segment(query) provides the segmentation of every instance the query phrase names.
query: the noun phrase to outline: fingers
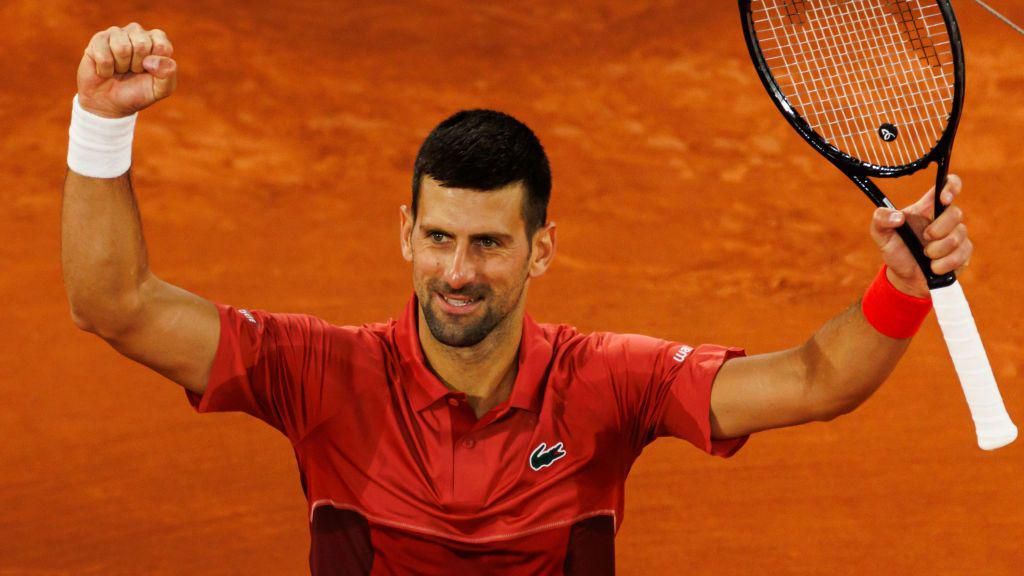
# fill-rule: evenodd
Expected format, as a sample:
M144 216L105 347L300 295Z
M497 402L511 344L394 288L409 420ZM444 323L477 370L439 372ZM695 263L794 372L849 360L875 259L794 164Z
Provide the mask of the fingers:
M930 223L923 231L922 236L926 242L941 239L951 234L959 226L963 226L963 211L959 206L954 205L949 207L941 214L939 218Z
M924 251L926 256L932 260L932 270L938 274L944 274L948 272L957 270L968 263L973 252L973 244L968 235L967 228L963 221L962 211L956 206L952 206L927 228L924 235L925 239Z
M879 247L884 247L892 237L898 227L904 223L905 216L901 211L885 208L877 208L873 215L870 231L872 237Z
M950 173L947 177L943 190L940 196L940 200L944 206L950 206L954 200L962 191L962 181L959 176Z
M160 29L154 29L149 31L149 35L152 41L152 54L159 56L169 57L173 57L173 47L165 32Z
M158 79L167 79L172 76L176 69L176 62L170 58L160 56L150 55L144 60L143 64L144 70Z
M133 52L133 47L128 32L124 29L116 27L108 29L109 46L114 58L114 63L115 73L120 74L124 74L130 72Z
M162 56L149 55L144 62L144 69L153 76L153 97L158 100L168 97L174 90L176 86L176 63L173 59Z
M114 58L109 45L109 31L104 31L96 34L91 38L85 52L88 57L95 63L95 70L97 75L102 78L109 78L113 76L115 67L114 64Z
M922 241L925 255L931 260L931 268L934 273L940 275L955 271L967 265L973 253L973 243L969 237L962 209L953 203L962 191L962 181L955 175L949 175L939 197L942 204L948 207L937 219L932 219L934 208L934 188L922 196L918 201L901 211L885 208L877 208L873 215L870 229L872 237L880 249L883 257L891 271L907 278L920 275L913 257L895 232L905 221Z
M138 23L132 23L124 27L112 27L93 35L85 51L95 64L96 74L102 78L111 78L114 74L141 73L148 71L144 65L147 57L153 55L168 57L173 56L173 47L165 32L159 29L147 31Z
M968 263L973 253L973 244L969 237L962 209L952 203L962 191L962 181L955 175L950 175L940 196L940 201L948 207L941 215L927 226L922 233L925 254L932 261L931 268L937 274L944 274L960 269Z
M957 247L965 243L968 239L967 228L963 223L959 223L953 230L936 240L926 243L924 247L925 255L934 260L945 256L955 251Z
M153 42L150 36L138 23L131 23L125 28L132 46L132 54L130 62L130 71L133 73L143 73L143 59L151 54Z
M940 246L930 250L937 255L932 258L931 267L933 272L937 274L945 274L952 271L956 271L967 265L973 253L973 242L966 236L966 231L963 236L955 241L947 242Z
M932 219L934 214L934 187L932 187L919 199L913 204L904 209L909 212L927 217L928 219ZM945 206L949 206L960 193L962 189L962 182L959 176L953 174L949 174L940 196L941 203Z

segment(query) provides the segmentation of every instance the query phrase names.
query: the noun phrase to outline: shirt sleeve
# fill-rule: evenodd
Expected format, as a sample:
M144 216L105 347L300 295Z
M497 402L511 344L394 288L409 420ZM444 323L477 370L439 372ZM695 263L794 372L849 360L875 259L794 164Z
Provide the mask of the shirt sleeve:
M711 439L710 408L711 390L718 371L724 362L731 358L744 355L743 349L704 344L695 348L683 344L637 335L605 335L606 359L618 400L623 425L627 426L634 453L639 454L645 446L658 437L670 436L682 439L710 454L725 457L731 456L744 445L748 437L718 440Z
M326 333L327 323L315 317L295 314L273 314L257 310L250 311L217 304L220 317L220 337L217 351L205 392L201 395L186 391L189 402L199 412L239 411L255 416L276 428L294 441L303 437L310 427L320 421L320 399L324 376L323 365L330 352L330 342Z

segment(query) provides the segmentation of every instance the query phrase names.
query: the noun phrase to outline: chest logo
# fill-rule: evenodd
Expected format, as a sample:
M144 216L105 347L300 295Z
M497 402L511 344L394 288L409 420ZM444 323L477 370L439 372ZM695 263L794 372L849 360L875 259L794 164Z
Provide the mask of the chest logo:
M566 456L562 441L548 448L547 444L542 442L533 451L530 456L529 463L532 470L537 471L552 465L556 461Z

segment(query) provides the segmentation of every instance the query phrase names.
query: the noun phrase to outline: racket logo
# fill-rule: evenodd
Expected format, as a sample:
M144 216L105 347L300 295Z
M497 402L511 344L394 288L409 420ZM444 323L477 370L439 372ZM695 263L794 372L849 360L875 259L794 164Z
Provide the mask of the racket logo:
M892 124L888 123L884 123L878 128L878 133L881 139L886 142L892 142L898 137L899 133L897 128Z

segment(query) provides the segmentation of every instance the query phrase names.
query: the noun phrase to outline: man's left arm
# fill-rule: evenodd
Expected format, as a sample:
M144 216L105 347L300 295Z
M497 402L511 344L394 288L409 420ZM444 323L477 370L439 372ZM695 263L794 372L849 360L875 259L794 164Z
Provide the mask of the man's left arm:
M866 318L859 302L828 322L801 346L779 352L732 359L723 365L715 379L711 397L712 438L733 438L764 430L817 421L826 421L851 411L862 403L884 382L908 347L911 338L895 338L882 334ZM922 240L935 273L942 274L958 269L968 262L973 250L959 207L950 205L962 187L958 177L950 175L940 198L948 208L936 219L932 220L934 191L930 191L914 204L901 211L880 208L875 211L871 224L871 236L879 247L887 268L887 281L897 290L910 297L929 298L926 282L914 259L895 231L906 218Z

